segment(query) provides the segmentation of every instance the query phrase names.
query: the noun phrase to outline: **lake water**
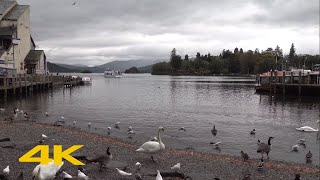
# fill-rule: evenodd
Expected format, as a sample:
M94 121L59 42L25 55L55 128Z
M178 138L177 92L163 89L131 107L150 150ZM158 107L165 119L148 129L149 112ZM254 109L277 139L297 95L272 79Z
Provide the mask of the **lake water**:
M241 149L252 157L257 158L262 156L256 152L258 139L266 143L269 136L275 137L272 141L272 149L269 159L305 163L305 154L309 149L313 154L313 164L319 164L320 141L316 141L316 133L297 132L294 128L306 125L316 128L316 122L319 118L320 104L319 99L311 98L284 97L280 95L274 96L256 94L254 88L253 79L225 77L153 76L149 74L133 75L126 75L120 79L105 79L102 74L90 74L93 80L92 85L69 88L55 88L49 91L26 97L1 101L0 107L8 109L16 107L25 111L35 120L42 122L54 122L64 115L67 125L71 126L73 121L77 121L77 126L89 131L93 131L97 133L107 134L107 127L112 126L111 136L122 138L141 144L155 135L159 126L166 127L162 139L167 148L176 148L183 149L190 148L198 151L214 153L229 154L239 156ZM295 145L298 139L307 137L306 147L300 147L299 152L291 152L291 146ZM131 125L136 133L133 138L129 140L126 130ZM221 141L220 151L214 148L209 143ZM211 129L214 124L218 131L217 137L211 134ZM120 121L120 129L113 128L113 124ZM256 129L256 136L250 135L251 129ZM9 112L0 113L0 117L7 117ZM177 131L183 125L187 131ZM89 130L87 124L92 121L92 126ZM50 113L50 117L45 117L45 111Z

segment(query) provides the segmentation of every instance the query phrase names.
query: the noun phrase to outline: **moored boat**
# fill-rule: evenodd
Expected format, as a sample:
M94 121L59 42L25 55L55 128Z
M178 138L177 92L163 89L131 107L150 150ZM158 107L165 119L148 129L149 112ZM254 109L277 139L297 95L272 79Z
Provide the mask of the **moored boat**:
M122 76L122 74L119 70L117 71L112 70L108 68L108 69L105 70L104 75L106 78L121 78Z

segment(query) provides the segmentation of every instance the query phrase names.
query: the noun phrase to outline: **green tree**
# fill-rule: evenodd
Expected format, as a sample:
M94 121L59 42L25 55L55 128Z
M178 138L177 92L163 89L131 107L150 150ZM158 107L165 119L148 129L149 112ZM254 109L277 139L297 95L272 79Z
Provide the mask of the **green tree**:
M298 58L294 58L296 57L296 52L295 54L296 49L295 48L294 43L292 43L288 57L288 59L290 63L292 66L296 66L297 67L298 66L298 62L294 61Z
M189 57L188 54L186 54L184 59L185 61L189 61Z
M176 49L174 48L171 52L170 63L174 71L176 71L180 70L182 63L182 61L181 56L177 55L176 53Z

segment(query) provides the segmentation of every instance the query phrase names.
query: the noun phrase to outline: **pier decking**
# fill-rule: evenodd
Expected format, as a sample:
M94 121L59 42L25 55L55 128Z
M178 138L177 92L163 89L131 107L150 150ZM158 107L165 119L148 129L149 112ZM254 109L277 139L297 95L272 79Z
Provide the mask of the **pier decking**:
M70 87L78 85L80 85L82 80L80 77L64 76L45 75L37 74L18 74L20 75L4 76L0 76L0 94L5 98L10 94L15 95L13 96L18 95L27 94L28 92L32 92L51 88L54 86L59 85L63 85L66 87Z

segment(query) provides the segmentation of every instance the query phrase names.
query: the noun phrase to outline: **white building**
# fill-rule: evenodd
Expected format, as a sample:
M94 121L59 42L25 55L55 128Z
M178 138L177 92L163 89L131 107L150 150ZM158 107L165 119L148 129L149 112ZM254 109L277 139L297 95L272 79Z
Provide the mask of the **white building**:
M47 72L47 65L45 53L41 50L35 50L35 46L36 47L31 35L30 24L30 11L28 5L18 5L15 0L0 0L0 75L7 74L39 73L40 74Z

